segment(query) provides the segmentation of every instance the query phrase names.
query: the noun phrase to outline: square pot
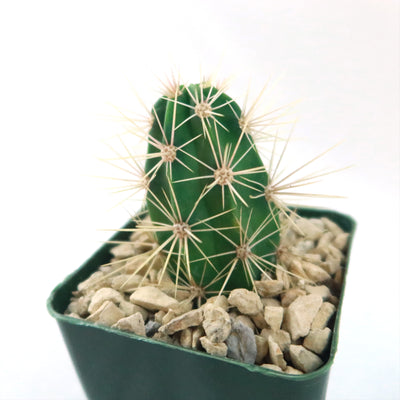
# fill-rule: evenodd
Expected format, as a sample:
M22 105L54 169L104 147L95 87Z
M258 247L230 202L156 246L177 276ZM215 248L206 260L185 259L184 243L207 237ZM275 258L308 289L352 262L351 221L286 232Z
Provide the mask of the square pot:
M105 244L77 270L70 275L52 291L47 303L48 310L57 321L84 389L89 399L96 400L124 400L129 399L208 400L241 400L248 398L255 400L319 400L325 399L329 374L337 348L339 324L351 246L356 224L351 217L332 211L307 208L301 208L296 211L303 217L312 218L328 217L350 235L342 289L333 330L331 343L326 362L316 371L302 375L290 375L274 371L255 365L251 365L168 344L148 338L91 323L64 315L72 293L80 282L88 278L102 264L109 262L112 244ZM111 240L128 240L129 232L117 232ZM124 228L133 227L133 222L129 222Z

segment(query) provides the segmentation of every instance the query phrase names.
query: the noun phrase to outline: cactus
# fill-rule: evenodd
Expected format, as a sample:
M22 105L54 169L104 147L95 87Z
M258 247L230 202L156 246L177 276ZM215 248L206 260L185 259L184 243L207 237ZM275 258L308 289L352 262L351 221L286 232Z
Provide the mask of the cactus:
M264 195L260 195L260 188L269 188L269 177L258 153L240 107L222 90L210 84L202 83L188 86L179 85L157 101L152 110L153 124L147 137L148 145L145 168L147 183L146 205L151 219L151 226L143 225L142 229L153 230L160 246L153 256L162 252L167 255L161 276L168 272L176 284L183 282L203 288L207 293L216 294L236 288L255 289L254 280L274 269L274 255L279 242L279 228L278 207Z

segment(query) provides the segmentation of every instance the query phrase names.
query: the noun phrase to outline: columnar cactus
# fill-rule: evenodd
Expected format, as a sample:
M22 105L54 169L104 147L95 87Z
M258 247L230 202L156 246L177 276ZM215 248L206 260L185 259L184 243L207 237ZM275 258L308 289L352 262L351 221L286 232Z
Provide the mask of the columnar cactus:
M152 109L153 123L147 139L149 144L145 172L148 183L146 203L152 223L151 227L155 232L160 246L158 251L166 253L166 262L161 274L169 273L176 283L184 281L202 288L208 293L219 293L236 288L254 288L254 280L267 270L273 270L274 254L279 242L279 221L277 208L266 195L260 196L260 188L268 188L269 177L258 153L239 105L221 90L211 85L203 83L187 86L177 85L174 91L158 100Z

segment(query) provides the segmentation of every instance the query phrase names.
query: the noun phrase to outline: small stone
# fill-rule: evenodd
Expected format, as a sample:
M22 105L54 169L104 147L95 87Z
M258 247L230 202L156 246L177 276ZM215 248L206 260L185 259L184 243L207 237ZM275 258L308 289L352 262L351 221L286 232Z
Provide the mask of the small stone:
M136 254L135 249L132 243L127 242L118 245L112 248L110 251L117 260L121 259L125 259L133 256Z
M270 335L268 339L269 353L269 357L271 361L273 364L278 366L283 370L285 369L287 364L284 358L282 351L277 343L273 340L271 336Z
M200 338L204 336L205 333L203 328L200 326L198 327L193 328L192 333L192 341L191 345L192 349L200 349Z
M100 307L105 301L111 301L117 305L123 301L124 301L124 299L122 295L117 291L111 288L102 288L98 290L97 290L95 294L93 296L88 308L88 310L91 314L97 311Z
M170 309L164 316L162 319L162 325L166 325L167 324L172 320L177 317L177 315L174 310Z
M119 307L126 315L127 316L132 315L138 312L141 314L145 322L147 320L149 315L148 311L143 308L128 301L123 300L119 305Z
M170 335L174 334L176 332L181 331L185 329L193 326L197 326L201 324L203 320L203 309L195 309L177 317L173 319L165 325L161 326L159 329L160 332Z
M322 262L322 258L320 254L308 253L306 255L305 253L302 257L303 260L314 264L320 266L321 262Z
M209 354L217 356L225 357L227 354L228 349L226 344L224 343L215 343L209 340L208 337L204 336L200 338L200 342L202 346L206 351Z
M294 252L300 255L303 255L307 253L315 247L314 242L314 240L300 240L296 245L293 250L294 250Z
M263 329L261 332L261 336L268 340L270 336L272 338L274 342L276 342L284 353L288 352L290 344L291 344L291 339L290 335L287 331L283 330L273 331L270 329Z
M332 331L327 327L323 329L319 329L311 330L305 339L304 338L303 346L309 350L319 355L323 354L327 348L330 342L331 335Z
M224 309L213 304L206 304L204 307L204 316L203 327L208 338L210 340L215 343L220 343L225 341L228 337L231 331L231 320L229 315Z
M162 310L167 311L173 306L178 304L177 300L167 295L157 288L149 286L138 288L130 297L130 301L149 310Z
M86 320L100 325L111 326L121 319L125 317L125 314L111 301L105 301L94 313L89 316Z
M146 336L146 333L144 321L142 315L138 312L128 317L123 318L117 321L112 327L115 328L126 331L132 332L138 335L142 336Z
M322 268L314 264L304 261L303 260L302 265L304 271L311 280L315 283L319 283L324 282L330 279L330 275Z
M208 299L207 300L206 304L213 304L218 307L220 307L225 311L227 311L229 308L229 304L227 299L226 296L222 295L218 296L215 296Z
M314 220L307 219L303 218L300 218L296 220L296 225L304 236L305 239L308 239L312 241L318 240L320 238L324 231L323 225L319 223L317 225ZM322 225L322 230L321 228Z
M282 281L276 280L265 280L263 281L255 281L255 285L258 292L262 297L274 297L278 295L282 292L284 285Z
M336 311L336 307L332 304L328 302L324 302L321 306L315 317L312 322L311 327L312 330L323 329L327 326L330 320L335 313Z
M182 330L180 336L180 345L183 347L187 348L191 348L192 344L192 330L189 328Z
M182 301L181 301L176 305L172 306L173 311L174 311L177 316L188 312L192 310L193 306L193 304L191 300L190 299L186 299Z
M78 319L82 319L81 316L76 313L73 312L69 314L66 314L67 316Z
M332 304L337 307L339 304L339 298L335 296L331 295L333 296L331 296L328 298L328 302Z
M127 292L131 291L137 288L142 285L146 285L148 283L148 279L144 279L143 275L134 274L136 275L130 274L122 274L112 278L110 286L116 290Z
M159 331L155 333L152 338L156 340L157 340L170 344L174 344L174 339L168 335L162 332Z
M330 256L335 259L339 259L340 261L344 261L345 257L343 253L337 248L332 244L329 244L328 247L329 253L327 257Z
M325 261L320 264L321 268L323 268L328 274L333 275L340 269L341 263L340 259L334 257L330 254L328 254Z
M280 372L282 372L282 370L279 366L272 364L271 364L265 363L267 364L262 364L261 367L272 370Z
M161 324L153 320L150 320L146 323L145 328L145 332L147 337L153 337L153 336L158 330L161 326Z
M299 370L294 368L291 366L287 366L287 367L284 372L291 375L300 375L304 374L303 372Z
M301 296L291 303L287 310L285 317L287 328L291 336L292 340L296 340L307 335L310 329L312 323L318 311L322 304L322 298L316 295L310 294L311 295Z
M259 335L255 335L255 338L257 353L255 362L260 365L266 356L267 356L269 347L268 346L268 339L267 339L263 336Z
M255 326L255 325L251 319L251 318L245 315L238 315L235 319L236 322L240 322L245 325L249 327L254 332L256 327Z
M264 317L264 313L262 312L261 312L256 315L251 316L251 318L254 323L258 329L264 329L268 327L267 323Z
M291 281L290 276L286 270L283 267L281 268L276 269L276 277L278 281L282 282L284 290L289 289L291 285Z
M228 302L233 306L237 307L240 312L244 314L252 316L261 313L263 310L263 306L261 302L260 297L255 293L245 289L235 289L229 294Z
M283 307L276 307L266 306L264 309L264 317L267 323L271 328L271 329L275 331L280 330L283 319L284 311Z
M82 317L86 317L89 313L88 308L91 301L92 296L86 295L84 295L75 300L71 301L72 302L68 305L67 312L77 314Z
M298 278L302 279L302 278L307 280L309 279L303 268L301 261L294 259L293 259L290 264L289 267L290 272L296 276Z
M335 223L329 219L325 217L322 217L321 220L324 224L327 230L331 232L334 236L337 236L345 232Z
M303 290L299 288L290 288L281 295L281 303L283 307L288 307L297 297L306 295L306 291Z
M107 283L105 279L104 280L105 275L104 273L100 271L96 271L87 279L83 282L79 283L77 288L79 292L84 293L85 293L90 290L97 290L100 288L104 287Z
M332 244L337 248L342 251L346 249L348 242L349 237L349 233L346 233L344 232L337 235Z
M328 246L332 241L334 238L334 234L333 234L330 232L325 232L321 237L318 242L318 244L315 250L317 250L318 254L320 254L326 257L326 256L329 252L328 250ZM319 253L318 251L319 249Z
M261 298L261 301L264 306L268 306L279 307L281 306L281 302L278 299L274 298Z
M161 326L162 324L163 319L166 314L166 312L162 310L158 311L158 312L154 314L154 320L160 324Z
M324 362L316 355L302 346L300 345L291 345L289 351L291 360L295 368L296 368L306 373L311 372L319 368Z
M305 289L307 293L308 294L312 294L320 296L324 301L328 299L331 295L330 289L327 286L323 285L319 285L315 286L311 285L305 285Z
M230 334L226 341L228 348L227 355L228 357L245 363L254 364L257 354L257 349L255 336L253 332L250 328L243 324L239 322L234 322L232 325L232 329Z

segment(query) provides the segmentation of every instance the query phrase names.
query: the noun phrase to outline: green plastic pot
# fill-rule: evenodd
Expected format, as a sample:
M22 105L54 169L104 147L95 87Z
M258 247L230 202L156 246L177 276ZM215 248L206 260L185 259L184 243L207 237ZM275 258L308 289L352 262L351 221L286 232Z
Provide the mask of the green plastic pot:
M179 400L214 400L235 399L268 400L325 400L329 374L337 348L340 318L352 239L354 235L356 225L352 217L332 211L305 208L298 210L300 215L308 218L325 216L336 222L342 229L351 234L342 291L334 325L331 346L325 363L319 370L302 375L288 375L241 362L171 345L148 338L98 325L63 315L69 303L72 291L76 290L78 284L90 276L100 265L109 261L111 244L105 244L77 270L70 275L52 291L47 303L48 310L58 323L81 382L88 398L94 400L151 400L156 399ZM113 236L111 240L128 240L129 232L119 232ZM132 221L124 227L132 227Z

